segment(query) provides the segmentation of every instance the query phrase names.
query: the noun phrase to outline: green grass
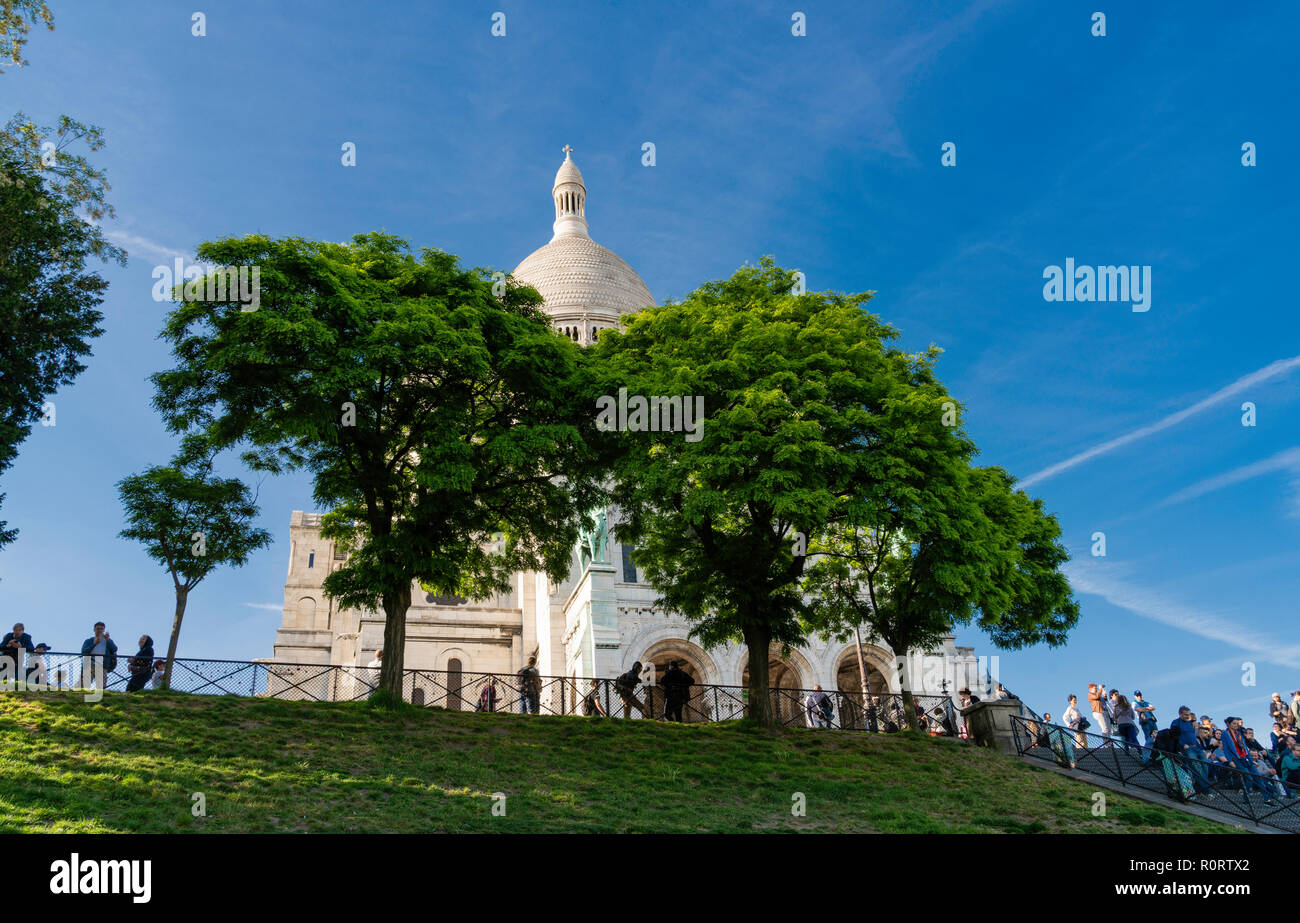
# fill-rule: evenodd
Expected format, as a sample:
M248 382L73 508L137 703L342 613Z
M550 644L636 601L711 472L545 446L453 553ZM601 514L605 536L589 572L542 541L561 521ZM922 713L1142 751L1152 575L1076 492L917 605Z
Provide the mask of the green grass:
M962 742L915 736L786 729L770 733L742 724L682 726L657 722L451 712L404 707L390 712L362 704L314 703L162 693L112 694L92 706L73 693L0 693L0 832L264 832L719 832L764 831L904 832L1228 832L1230 828L1109 792L1107 816L1092 816L1092 787ZM192 814L193 794L204 794L207 817ZM806 817L792 815L795 792L806 797ZM505 816L492 815L495 792L505 793Z

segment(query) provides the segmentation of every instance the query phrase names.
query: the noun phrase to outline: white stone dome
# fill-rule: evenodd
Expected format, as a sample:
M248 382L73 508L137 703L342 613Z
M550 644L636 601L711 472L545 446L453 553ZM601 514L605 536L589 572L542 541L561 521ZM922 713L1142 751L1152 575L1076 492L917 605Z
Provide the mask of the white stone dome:
M591 342L592 322L598 327L614 324L619 316L655 304L652 295L639 275L621 257L590 239L585 213L586 188L581 173L571 159L572 148L565 146L566 158L557 172L552 192L556 213L552 240L525 258L512 273L515 278L537 289L545 301L545 310L559 325L567 321L575 323L561 328L579 342Z
M566 235L554 239L525 258L514 271L514 277L537 289L545 301L545 310L553 317L581 315L599 315L612 318L652 305L654 300L646 285L636 272L615 253L585 236Z

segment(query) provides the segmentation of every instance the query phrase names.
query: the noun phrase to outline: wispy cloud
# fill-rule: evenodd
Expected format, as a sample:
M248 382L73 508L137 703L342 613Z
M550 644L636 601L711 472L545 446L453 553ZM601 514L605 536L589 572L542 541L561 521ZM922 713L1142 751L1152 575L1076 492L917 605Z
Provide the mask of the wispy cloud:
M113 243L127 250L129 254L133 256L139 254L158 260L169 262L176 258L193 259L192 253L169 247L138 235L118 230L109 230L105 232L105 237Z
M1099 456L1172 427L1263 382L1287 373L1300 366L1300 356L1278 360L1237 380L1190 406L1167 416L1153 423L1095 446L1032 474L1020 482L1020 487L1025 488L1073 468Z
M1207 613L1167 598L1158 592L1126 582L1120 574L1112 573L1116 565L1096 565L1080 559L1070 562L1064 571L1076 591L1098 596L1117 607L1154 622L1242 651L1254 660L1300 669L1300 645L1280 646L1276 635L1260 633L1218 615ZM1288 624L1285 618L1279 624Z
M279 613L283 611L284 607L282 603L254 603L246 602L242 604L251 608Z
M1278 453L1266 459L1254 463L1239 467L1227 472L1201 481L1175 493L1161 502L1160 507L1187 501L1246 480L1280 471L1287 471L1295 475L1293 486L1300 496L1300 447L1295 447ZM1300 502L1295 502L1289 515L1295 516L1300 515Z

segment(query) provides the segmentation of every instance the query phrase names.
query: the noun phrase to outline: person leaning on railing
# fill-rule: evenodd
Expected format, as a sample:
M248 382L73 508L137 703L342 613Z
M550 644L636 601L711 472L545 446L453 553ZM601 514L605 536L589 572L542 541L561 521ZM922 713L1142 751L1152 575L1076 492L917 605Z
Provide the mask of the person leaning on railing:
M22 678L24 654L31 655L34 651L31 636L25 632L25 626L22 622L14 624L13 629L0 640L0 682L7 680L17 680Z
M1186 705L1179 708L1179 717L1171 721L1170 730L1178 734L1177 745L1177 752L1187 760L1187 767L1192 776L1196 792L1203 794L1210 793L1209 770L1205 752L1201 744L1196 725L1193 720L1193 712Z
M1300 795L1300 744L1292 744L1288 750L1281 756L1278 765L1278 773L1281 780L1289 785L1286 794L1290 797Z

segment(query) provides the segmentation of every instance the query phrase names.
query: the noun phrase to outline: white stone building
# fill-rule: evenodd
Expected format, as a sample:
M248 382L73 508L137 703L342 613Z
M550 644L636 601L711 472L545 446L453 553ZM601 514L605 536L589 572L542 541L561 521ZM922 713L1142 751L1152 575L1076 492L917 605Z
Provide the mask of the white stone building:
M747 650L734 644L706 651L689 639L689 624L656 606L656 595L630 560L630 549L609 536L604 560L593 560L591 550L575 548L571 570L562 584L552 586L544 573L517 573L510 591L484 600L436 597L415 586L407 619L406 668L449 672L438 702L472 707L477 688L475 673L512 677L532 655L544 677L614 677L638 660L661 672L670 660L678 660L698 684L747 685ZM620 316L654 303L648 287L624 260L589 238L585 183L567 147L552 190L556 216L551 240L518 264L513 276L537 288L557 329L581 344L591 343L599 329L616 326ZM345 556L319 535L320 515L296 511L292 513L290 562L284 595L283 623L277 633L272 663L366 666L383 642L383 612L340 610L320 589L326 574L342 565ZM781 658L775 650L768 666L772 687L858 691L861 687L856 645L814 642ZM956 646L949 637L926 669L911 669L913 691L940 694L945 677L951 692L966 686L983 694L989 670L970 648ZM863 648L873 693L899 692L894 655L880 646Z

